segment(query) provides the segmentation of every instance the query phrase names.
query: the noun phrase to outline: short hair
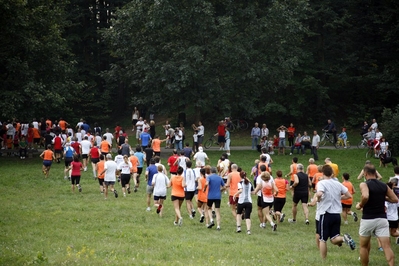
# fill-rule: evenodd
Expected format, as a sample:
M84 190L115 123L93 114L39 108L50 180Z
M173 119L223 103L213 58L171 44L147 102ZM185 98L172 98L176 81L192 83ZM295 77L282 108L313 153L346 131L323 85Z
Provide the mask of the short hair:
M276 173L277 177L282 177L282 171L281 170L277 170Z
M350 175L349 174L345 172L344 174L343 172L343 177L345 180L349 180Z
M310 158L309 161L310 164L313 164L315 162L314 158Z
M374 165L372 164L368 164L366 165L365 165L363 169L365 174L367 174L367 173L372 175L376 175L376 170Z
M157 168L158 171L161 172L163 171L163 166L162 165L158 165Z
M141 152L142 150L143 149L139 146L136 146L136 152Z
M215 174L216 172L217 174L217 170L216 167L211 167L210 171L211 169L211 173Z
M328 177L332 176L333 175L333 171L331 166L327 164L322 167L322 171L323 175L327 176Z
M299 163L297 165L297 170L304 170L304 168L303 164Z
M104 160L104 155L102 153L99 158L101 159L99 160Z
M265 172L266 171L266 167L263 163L260 167L261 172Z
M298 158L297 157L293 157L292 161L295 163L297 163L298 162Z
M231 167L231 169L238 169L238 165L236 164L232 164Z
M111 154L107 154L106 157L108 159L112 159L112 155Z
M177 170L177 174L180 175L183 173L184 170L180 165Z
M191 161L187 161L186 163L186 167L189 168L193 167L192 166L192 162Z
M260 160L263 162L267 161L266 160L266 156L261 156Z
M155 163L159 163L160 161L160 157L158 156L156 156L154 157Z
M150 159L150 164L155 164L155 159L153 158Z
M262 172L261 176L262 180L267 181L271 180L270 179L270 173L265 171L266 172Z

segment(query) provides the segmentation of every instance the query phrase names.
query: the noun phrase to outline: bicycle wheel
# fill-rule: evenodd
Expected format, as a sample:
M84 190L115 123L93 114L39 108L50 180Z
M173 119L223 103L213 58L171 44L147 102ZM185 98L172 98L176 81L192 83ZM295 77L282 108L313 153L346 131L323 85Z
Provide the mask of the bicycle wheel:
M240 120L238 126L239 124L239 128L243 130L244 130L248 129L248 125L247 121L243 120Z
M346 146L348 149L351 148L350 142L347 140Z
M320 141L320 146L325 146L327 141L325 135L323 135Z
M338 140L335 146L337 149L341 149L343 146L343 142L339 141Z
M231 122L229 128L230 132L233 132L237 129L239 128L237 126L238 120L234 120L232 121Z
M359 149L363 149L367 148L367 142L366 142L363 140L361 140L357 145L357 146Z
M374 152L372 148L369 148L366 153L366 158L371 158L374 154Z
M212 138L208 139L204 144L204 146L207 150L208 149L212 146L214 140L212 139L214 138Z

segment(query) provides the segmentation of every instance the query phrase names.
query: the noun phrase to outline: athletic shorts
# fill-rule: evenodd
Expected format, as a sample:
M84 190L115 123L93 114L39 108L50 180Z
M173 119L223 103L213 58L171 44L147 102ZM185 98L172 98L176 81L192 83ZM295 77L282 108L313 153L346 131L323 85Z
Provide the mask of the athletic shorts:
M316 233L316 234L320 235L319 226L319 220L317 220L315 219Z
M263 201L263 197L262 196L258 196L257 201L257 206L261 208L262 208Z
M220 208L221 202L221 200L219 199L208 199L207 201L207 205L209 208L212 207L213 204L215 204L215 208Z
M250 217L252 210L252 203L248 202L244 202L246 203L238 204L237 207L237 214L240 215L243 213L243 209L245 212L244 212L245 214L245 219L250 219Z
M238 199L240 198L236 197L234 201L233 196L229 196L229 204L232 205L237 205L238 203Z
M184 201L184 197L178 197L171 195L171 201L179 200L180 201Z
M34 144L39 144L40 142L40 138L34 138L33 141Z
M124 187L127 185L125 184L129 184L130 180L130 174L121 174L121 186Z
M155 201L157 201L161 199L165 200L166 198L166 196L157 196L153 195L155 196L153 197Z
M398 220L394 221L392 220L388 220L389 226L389 228L396 229L398 228L399 222Z
M154 152L154 157L157 156L161 157L160 156L161 154L160 150L159 152Z
M195 191L185 191L185 198L186 200L190 200L190 202L193 198L195 194Z
M132 119L132 123L134 127L138 121L138 119Z
M361 219L360 224L359 231L359 235L365 237L373 236L374 235L378 237L390 237L388 220L384 218L377 218L373 219Z
M50 167L52 165L52 161L50 160L45 160L44 159L43 164L45 167Z
M115 181L104 181L104 185L107 186L111 186L115 185Z
M54 153L55 151L55 154L61 154L62 153L62 149L55 149Z
M104 179L102 178L98 178L99 185L102 186L103 186L104 182Z
M277 212L281 212L286 202L286 198L274 198L274 211Z
M269 207L269 209L272 209L273 205L273 202L263 202L262 205L262 209Z
M88 154L82 154L82 159L87 159L88 158Z
M341 215L340 214L336 214L325 213L325 214L320 216L319 223L319 227L320 241L327 242L328 238L333 239L339 236L340 234L341 219Z
M352 206L352 204L349 204L351 205L341 203L342 207L342 208L346 208L350 209Z
M147 185L146 189L146 193L150 195L153 194L154 186Z
M138 167L137 170L137 174L139 175L143 174L142 173L143 168L142 167Z
M94 164L97 164L99 162L99 158L91 158L91 162Z
M73 160L73 158L69 157L65 157L65 162L64 160L65 166L65 167L69 167L71 163Z
M309 193L307 192L295 192L293 196L293 202L297 204L298 204L300 200L301 202L302 203L306 203L304 204L308 203Z
M72 174L71 179L71 184L74 185L80 184L80 180L81 176L73 176Z

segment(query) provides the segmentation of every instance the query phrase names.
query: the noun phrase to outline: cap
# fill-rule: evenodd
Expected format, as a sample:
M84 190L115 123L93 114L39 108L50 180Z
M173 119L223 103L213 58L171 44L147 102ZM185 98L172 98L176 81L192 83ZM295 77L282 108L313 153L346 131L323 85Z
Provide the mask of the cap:
M198 151L202 152L203 151L203 147L199 147L198 150Z

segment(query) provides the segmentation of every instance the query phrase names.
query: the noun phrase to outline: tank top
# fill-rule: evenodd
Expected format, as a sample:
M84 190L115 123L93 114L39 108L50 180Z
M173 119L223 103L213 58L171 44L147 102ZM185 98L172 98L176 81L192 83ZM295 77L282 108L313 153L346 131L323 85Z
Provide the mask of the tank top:
M294 191L295 193L299 192L308 193L308 175L302 172L298 172L296 175L298 176L299 181L298 185L294 188Z
M369 191L369 198L367 202L363 208L363 214L362 219L387 218L385 210L385 196L387 192L387 184L375 179L371 179L366 181Z

